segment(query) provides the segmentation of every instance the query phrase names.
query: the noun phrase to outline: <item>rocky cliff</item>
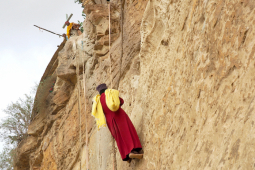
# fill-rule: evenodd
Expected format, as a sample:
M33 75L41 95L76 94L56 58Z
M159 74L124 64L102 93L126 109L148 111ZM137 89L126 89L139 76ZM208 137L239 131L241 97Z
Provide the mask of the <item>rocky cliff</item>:
M74 36L60 46L50 62L43 76L37 92L33 114L33 119L28 130L29 137L20 143L18 149L18 159L15 169L26 170L79 170L81 165L84 170L88 164L90 170L109 170L114 168L119 170L190 169L255 169L255 163L255 116L254 112L255 104L255 74L255 30L253 26L255 22L255 1L247 0L140 0L125 1L111 0L111 46L109 46L109 28L108 7L105 0L85 0L82 5L87 16L83 24L85 32L79 36ZM111 78L113 88L120 90L120 95L125 101L123 108L130 117L136 128L144 150L144 159L131 161L131 165L122 161L117 148L107 128L97 130L95 121L91 114L91 100L97 93L95 89L97 85L104 82L111 87Z

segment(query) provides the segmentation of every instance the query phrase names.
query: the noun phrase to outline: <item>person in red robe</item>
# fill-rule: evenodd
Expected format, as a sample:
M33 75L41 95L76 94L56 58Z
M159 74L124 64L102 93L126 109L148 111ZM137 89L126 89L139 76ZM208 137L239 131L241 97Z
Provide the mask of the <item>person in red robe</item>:
M106 84L102 84L97 87L97 91L100 93L100 100L106 120L107 125L110 131L116 142L121 156L123 161L126 161L130 162L132 158L142 159L143 158L143 154L138 153L142 151L142 147L138 136L134 126L128 116L125 112L121 107L124 103L124 99L120 98L120 105L119 109L115 112L111 111L107 106L106 101L105 91L107 88Z

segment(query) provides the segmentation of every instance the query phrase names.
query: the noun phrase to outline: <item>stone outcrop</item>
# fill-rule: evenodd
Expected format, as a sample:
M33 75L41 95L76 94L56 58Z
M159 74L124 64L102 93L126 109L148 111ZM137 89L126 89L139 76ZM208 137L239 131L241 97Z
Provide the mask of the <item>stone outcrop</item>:
M54 56L42 78L44 82L38 90L37 95L38 108L34 109L34 117L28 129L29 137L21 142L18 148L18 160L16 164L16 169L74 170L85 169L88 163L91 170L110 170L115 164L115 169L122 170L134 169L138 170L171 169L254 169L255 116L254 112L255 102L254 80L255 64L254 56L255 50L254 30L255 16L255 2L250 0L186 0L182 1L172 0L141 0L123 1L111 0L111 43L109 47L108 7L105 1L98 0L90 1L84 0L84 11L87 16L83 24L84 32L81 36L72 36ZM144 150L144 160L133 160L130 164L122 161L116 145L113 141L108 129L104 128L98 131L94 119L90 114L93 96L97 94L95 89L97 85L104 82L110 87L112 78L112 87L120 90L120 94L126 103L122 106L130 117L136 128ZM85 73L86 97L84 97L83 70ZM51 93L47 87L53 83L54 87ZM121 7L123 7L123 26L121 20ZM85 161L88 149L89 162ZM79 120L81 112L81 125Z

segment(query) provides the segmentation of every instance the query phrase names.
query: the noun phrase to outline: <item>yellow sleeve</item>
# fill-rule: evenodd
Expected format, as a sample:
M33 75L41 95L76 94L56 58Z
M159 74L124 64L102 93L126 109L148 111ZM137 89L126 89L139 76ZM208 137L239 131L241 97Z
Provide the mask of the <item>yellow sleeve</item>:
M69 39L70 37L71 31L73 24L74 23L70 23L69 27L68 25L67 28L67 35Z
M99 100L100 98L99 99L100 95L98 95L94 97L93 100L92 112L92 116L96 117L97 111L98 98Z

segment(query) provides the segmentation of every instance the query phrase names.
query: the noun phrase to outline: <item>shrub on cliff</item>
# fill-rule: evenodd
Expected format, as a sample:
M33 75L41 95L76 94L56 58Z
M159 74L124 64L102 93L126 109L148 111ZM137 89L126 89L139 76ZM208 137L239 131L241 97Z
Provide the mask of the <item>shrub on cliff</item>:
M75 3L82 4L82 0L74 0Z
M83 22L82 22L78 20L78 24L80 24L80 29L83 34L84 29L83 26ZM81 0L74 0L75 3L81 4L84 2ZM83 12L82 11L82 16L85 21L86 16L87 15Z
M20 142L26 135L28 126L30 124L31 116L33 105L33 97L29 95L26 94L24 99L20 99L14 103L13 102L9 105L7 107L4 111L7 116L0 121L0 130L1 128L0 134L0 138L2 138L6 143L11 144Z
M1 153L0 154L0 169L3 170L13 170L14 168L14 160L16 152L15 148L13 147L15 146L11 146L9 145L7 146L6 146L3 148Z
M4 143L4 147L0 149L1 149L0 154L0 169L3 170L12 170L14 166L15 155L16 153L16 148L18 144L22 139L26 138L27 134L28 125L30 124L33 105L33 100L34 102L33 96L32 98L33 92L30 96L26 94L24 98L19 100L8 105L6 109L2 111L7 115L1 120L0 121L0 138L2 143Z

